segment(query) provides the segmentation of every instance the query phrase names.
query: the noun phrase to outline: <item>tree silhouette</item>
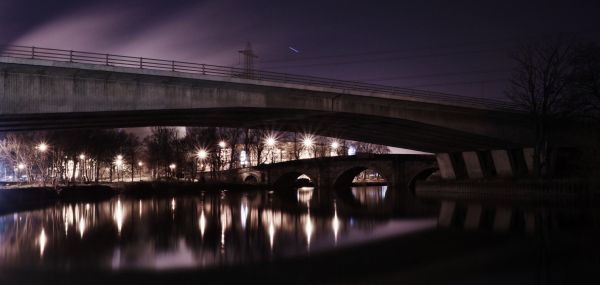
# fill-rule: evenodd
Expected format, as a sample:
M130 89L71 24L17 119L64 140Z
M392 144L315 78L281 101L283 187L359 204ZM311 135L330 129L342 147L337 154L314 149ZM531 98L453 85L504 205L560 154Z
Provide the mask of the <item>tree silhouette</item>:
M512 73L509 89L505 92L507 96L529 114L529 125L533 128L534 139L533 170L536 177L542 176L548 168L551 144L549 135L556 123L561 120L573 116L581 106L582 99L570 90L574 70L573 65L576 48L576 42L559 37L554 37L524 44L510 54L516 65Z

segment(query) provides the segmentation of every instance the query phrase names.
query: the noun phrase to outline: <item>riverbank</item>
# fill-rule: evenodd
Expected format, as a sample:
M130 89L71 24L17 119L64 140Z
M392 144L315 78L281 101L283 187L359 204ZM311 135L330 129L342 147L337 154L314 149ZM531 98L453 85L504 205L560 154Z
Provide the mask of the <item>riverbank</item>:
M518 203L519 204L558 205L577 203L591 205L600 205L600 181L594 180L572 179L536 180L532 179L508 180L498 179L496 180L461 180L417 181L415 188L415 195L420 198L426 199L447 200L467 200L471 202L478 201L505 201L512 204Z
M93 202L105 200L118 195L137 198L158 197L162 197L178 195L197 194L203 191L216 191L221 190L236 191L259 190L268 188L263 185L233 184L227 183L207 183L177 182L158 182L137 182L117 183L70 185L65 185L56 187L27 185L11 185L0 188L0 215L8 214L16 212L36 209L63 202Z
M0 189L0 215L21 211L35 209L52 205L59 202L74 202L97 201L110 198L118 193L114 188L106 185L78 185L74 186L47 187L43 186L23 186Z

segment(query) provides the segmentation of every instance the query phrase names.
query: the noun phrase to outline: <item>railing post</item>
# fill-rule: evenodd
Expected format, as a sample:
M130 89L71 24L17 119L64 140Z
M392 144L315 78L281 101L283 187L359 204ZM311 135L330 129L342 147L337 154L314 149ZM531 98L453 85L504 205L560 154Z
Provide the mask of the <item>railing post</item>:
M202 74L205 75L205 64L202 64Z
M32 52L31 55L31 59L34 59L35 57L35 48L36 47L32 46L31 51Z
M139 68L142 69L143 69L143 57L140 57L140 63Z
M106 54L106 64L108 67L109 63L109 54Z
M73 60L73 52L74 51L70 50L69 55L69 62L71 62L72 64Z
M172 64L172 70L174 73L175 69L175 62L173 59Z

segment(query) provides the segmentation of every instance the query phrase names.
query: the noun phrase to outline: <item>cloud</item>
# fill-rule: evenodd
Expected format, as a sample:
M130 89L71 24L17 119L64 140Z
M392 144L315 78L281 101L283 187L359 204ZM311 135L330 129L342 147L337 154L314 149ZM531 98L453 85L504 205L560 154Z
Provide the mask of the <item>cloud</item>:
M44 23L15 40L12 44L110 53L157 58L203 62L214 64L231 65L238 63L237 50L243 48L248 37L253 37L248 32L248 26L255 24L253 19L244 18L244 14L238 15L230 9L234 3L230 1L203 3L173 11L163 13L157 16L138 7L106 5L87 7L83 9L76 9L71 12ZM231 21L232 16L237 21Z

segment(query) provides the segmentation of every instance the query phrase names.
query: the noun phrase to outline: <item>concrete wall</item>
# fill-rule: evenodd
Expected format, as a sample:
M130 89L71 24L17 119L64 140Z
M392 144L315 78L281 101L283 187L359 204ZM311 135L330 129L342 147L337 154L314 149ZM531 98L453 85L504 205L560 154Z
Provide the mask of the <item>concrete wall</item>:
M35 60L0 58L0 131L7 130L53 127L76 127L100 125L121 126L200 124L229 126L251 125L262 127L266 121L278 122L278 129L299 129L309 124L329 123L323 134L336 134L341 137L433 152L474 149L493 146L521 145L530 141L530 134L522 125L518 114L464 107L446 100L438 101L412 97L407 94L397 96L290 84L272 83L252 80L130 68L63 63Z

